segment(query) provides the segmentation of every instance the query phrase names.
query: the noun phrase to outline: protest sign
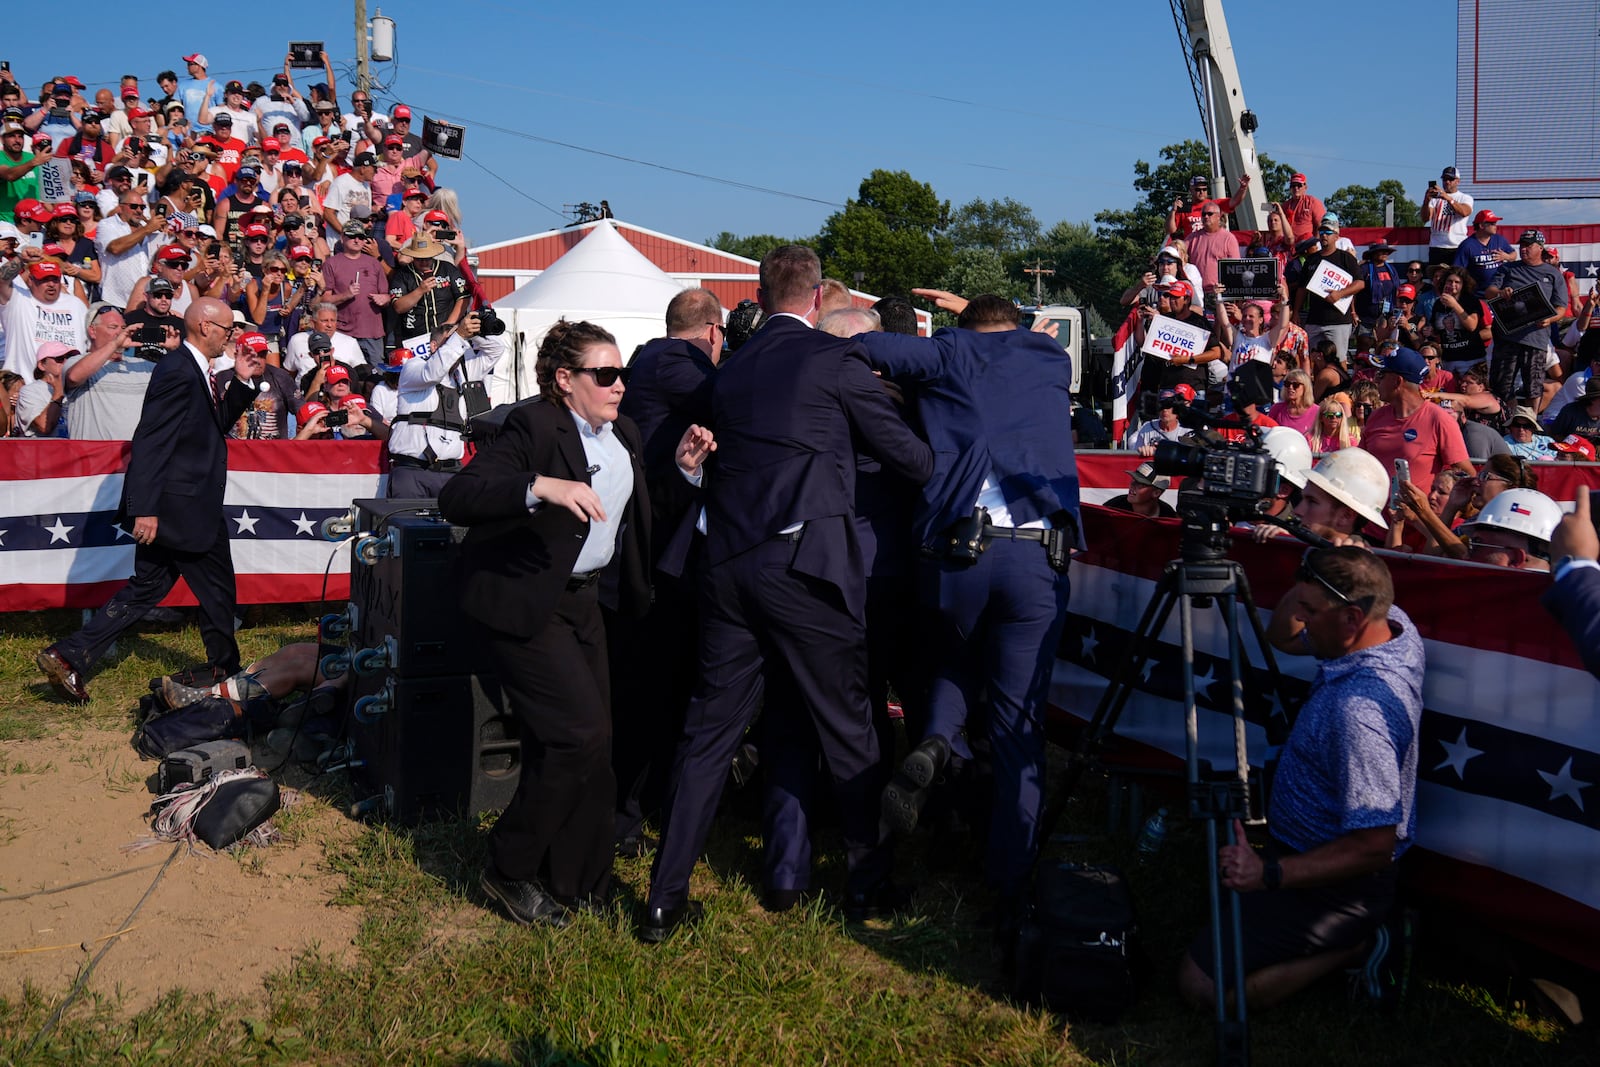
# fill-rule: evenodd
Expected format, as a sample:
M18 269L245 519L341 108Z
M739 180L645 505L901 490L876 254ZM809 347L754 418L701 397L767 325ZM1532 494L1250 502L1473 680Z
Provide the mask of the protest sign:
M74 194L72 182L71 160L67 158L52 158L37 169L38 181L40 191L39 200L48 203L61 203L70 201Z
M1270 257L1258 258L1222 259L1217 262L1217 281L1223 288L1223 299L1231 301L1258 299L1275 299L1278 294L1278 264L1276 258Z
M427 149L437 156L455 159L461 159L464 143L464 127L424 117L422 141Z
M1353 279L1351 274L1336 265L1324 260L1318 266L1306 286L1308 291L1325 298L1332 292L1342 289L1350 285ZM1331 303L1341 312L1348 312L1354 296L1347 296Z
M1192 359L1204 350L1211 331L1160 315L1155 315L1146 328L1146 336L1141 352L1170 361L1174 356L1185 355Z

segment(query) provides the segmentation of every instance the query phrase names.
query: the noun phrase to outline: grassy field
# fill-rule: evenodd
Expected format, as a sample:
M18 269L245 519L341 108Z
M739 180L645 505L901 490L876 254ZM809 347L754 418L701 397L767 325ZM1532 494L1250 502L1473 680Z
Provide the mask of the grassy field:
M1139 1004L1115 1026L1078 1025L1007 1002L990 961L975 849L964 836L916 836L902 850L903 869L921 888L916 911L896 921L849 926L823 901L774 917L758 907L759 845L745 796L725 812L694 887L709 909L704 925L657 948L642 946L631 934L631 913L649 878L647 860L618 863L619 894L610 915L584 917L562 932L518 928L485 912L475 884L484 853L484 824L466 819L408 828L372 824L328 847L326 864L338 905L361 915L354 963L308 953L269 977L262 997L226 1001L206 994L203 976L137 1014L111 1001L81 998L42 1042L35 1039L68 990L32 988L20 999L0 1000L0 1062L39 1064L361 1063L674 1065L681 1064L1204 1064L1214 1058L1211 1022L1179 1005L1170 975L1202 914L1200 835L1180 827L1151 865L1138 866L1126 841L1105 839L1100 795L1086 787L1066 828L1091 840L1067 846L1075 859L1121 862L1133 875L1150 973ZM1580 1064L1596 1062L1592 1033L1547 1022L1526 1010L1527 987L1497 964L1470 963L1458 949L1463 931L1434 928L1421 945L1412 997L1396 1017L1349 1004L1342 979L1313 990L1281 1010L1252 1019L1253 1060L1261 1064ZM76 622L76 612L8 618L0 646L0 740L67 734L82 724L122 728L146 678L199 658L199 636L191 629L150 630L126 644L91 682L97 700L85 710L58 705L33 672L32 653ZM247 658L310 635L309 610L263 612L240 637ZM284 827L291 836L338 815L347 799L337 781L321 781ZM825 865L819 873L824 888L838 886L841 872Z

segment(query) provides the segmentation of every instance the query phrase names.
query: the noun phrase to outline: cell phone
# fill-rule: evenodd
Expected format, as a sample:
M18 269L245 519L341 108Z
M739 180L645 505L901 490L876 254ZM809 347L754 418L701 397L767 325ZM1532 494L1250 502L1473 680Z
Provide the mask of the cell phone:
M1402 489L1403 483L1410 480L1410 473L1409 462L1403 458L1397 458L1393 461L1394 471L1394 478L1391 489L1390 504L1391 508L1398 508L1404 500Z
M348 410L329 411L324 418L324 424L328 427L338 427L347 425L349 418L349 414Z
M166 342L166 334L165 327L158 325L144 325L135 336L135 340L139 345L147 347L164 347Z
M45 242L45 234L41 231L27 234L25 243L29 247L38 249L42 249Z
M1436 191L1440 188L1436 180L1433 180L1428 183L1428 189Z

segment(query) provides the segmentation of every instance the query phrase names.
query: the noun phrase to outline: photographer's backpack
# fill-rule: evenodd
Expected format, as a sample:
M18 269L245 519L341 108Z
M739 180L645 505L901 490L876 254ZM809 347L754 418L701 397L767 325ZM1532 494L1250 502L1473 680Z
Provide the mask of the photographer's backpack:
M1112 1022L1136 1000L1137 924L1127 882L1116 867L1084 865L1060 860L1040 859L1025 899L1015 950L1015 966L1011 976L1014 996L1067 1016L1102 1022Z

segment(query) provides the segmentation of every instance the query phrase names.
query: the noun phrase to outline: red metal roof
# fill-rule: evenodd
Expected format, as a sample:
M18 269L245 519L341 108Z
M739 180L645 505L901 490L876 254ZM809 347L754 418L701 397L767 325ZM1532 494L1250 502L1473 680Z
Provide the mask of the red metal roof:
M702 286L717 294L725 308L732 308L744 299L756 300L759 262L614 219L610 220L619 234L664 272L675 276L698 275ZM529 276L496 275L495 271L537 272L544 270L584 238L597 223L547 231L471 249L477 260L478 277L490 302L504 298ZM853 305L870 309L877 297L852 291ZM919 310L919 319L926 334L932 319Z

